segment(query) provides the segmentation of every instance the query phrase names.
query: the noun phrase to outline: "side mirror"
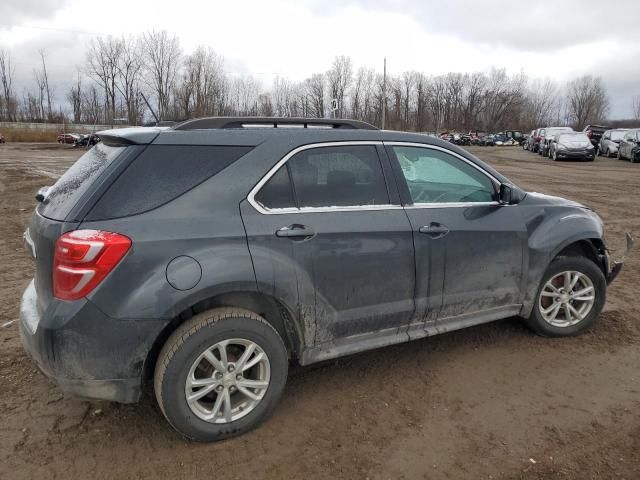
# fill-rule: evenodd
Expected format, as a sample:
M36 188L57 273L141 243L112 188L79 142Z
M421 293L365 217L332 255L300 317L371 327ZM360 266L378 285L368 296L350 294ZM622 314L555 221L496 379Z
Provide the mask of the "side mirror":
M500 204L507 205L511 205L518 204L522 199L522 195L520 190L516 187L510 184L504 183L500 185L499 194L499 200Z

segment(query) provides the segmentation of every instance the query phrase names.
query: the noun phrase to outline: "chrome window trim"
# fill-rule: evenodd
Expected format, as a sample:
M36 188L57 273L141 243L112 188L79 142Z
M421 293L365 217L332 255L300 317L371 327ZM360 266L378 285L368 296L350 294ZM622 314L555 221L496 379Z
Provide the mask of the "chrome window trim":
M338 206L316 207L286 208L269 209L258 202L255 197L261 189L280 168L291 158L298 153L305 150L316 148L344 146L360 146L364 145L379 146L383 146L383 141L338 141L334 142L325 142L309 144L297 147L288 153L271 168L252 189L247 196L247 201L260 213L266 215L291 214L304 213L319 213L338 212L394 210L403 209L402 205L395 204L373 205Z

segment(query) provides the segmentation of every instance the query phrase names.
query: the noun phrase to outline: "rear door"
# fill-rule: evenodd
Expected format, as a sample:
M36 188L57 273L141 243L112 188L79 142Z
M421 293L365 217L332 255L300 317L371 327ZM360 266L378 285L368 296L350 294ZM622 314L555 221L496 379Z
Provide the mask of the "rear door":
M417 144L392 144L387 144L402 189L401 194L406 200L405 208L413 229L416 254L416 316L412 323L412 331L423 322L425 328L443 326L451 322L485 320L490 316L497 318L517 313L521 299L523 276L523 263L527 238L525 224L516 206L501 205L496 200L498 181L458 154L440 147Z
M350 142L303 146L296 149L279 162L255 188L241 207L259 289L280 298L286 298L290 306L294 306L307 347L319 347L312 361L355 350L354 342L363 341L361 348L365 348L366 338L373 338L376 346L383 342L394 343L407 325L414 311L414 257L411 225L399 201L381 142Z

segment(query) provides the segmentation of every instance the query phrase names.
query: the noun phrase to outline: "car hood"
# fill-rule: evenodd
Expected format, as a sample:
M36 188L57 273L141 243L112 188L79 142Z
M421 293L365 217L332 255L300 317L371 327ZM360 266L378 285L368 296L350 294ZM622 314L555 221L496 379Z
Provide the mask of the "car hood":
M526 192L526 196L521 203L528 205L551 206L577 207L581 208L590 209L577 202L561 197L553 196L535 192Z

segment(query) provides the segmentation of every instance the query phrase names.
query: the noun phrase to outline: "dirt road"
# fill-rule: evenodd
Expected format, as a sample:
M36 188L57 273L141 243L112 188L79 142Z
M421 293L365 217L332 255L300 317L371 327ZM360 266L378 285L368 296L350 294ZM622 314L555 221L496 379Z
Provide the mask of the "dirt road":
M49 184L82 153L72 149L12 144L0 146L0 460L0 479L141 478L267 478L475 479L486 478L561 479L640 478L640 286L640 256L637 251L611 289L607 311L588 333L573 339L546 339L535 336L512 319L350 357L316 367L294 370L276 413L260 429L239 438L211 445L186 443L167 426L149 393L141 405L120 405L66 398L33 366L21 349L16 322L1 326L16 319L20 296L34 270L20 240L34 206L33 193L41 186ZM600 157L593 163L556 163L515 148L478 148L473 151L526 189L570 197L596 209L605 220L610 245L621 252L624 230L640 233L640 165Z

